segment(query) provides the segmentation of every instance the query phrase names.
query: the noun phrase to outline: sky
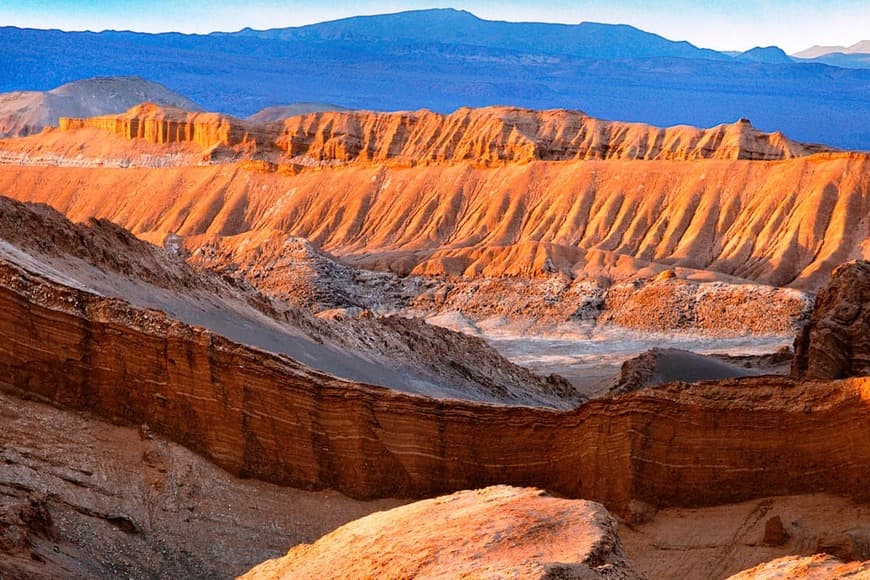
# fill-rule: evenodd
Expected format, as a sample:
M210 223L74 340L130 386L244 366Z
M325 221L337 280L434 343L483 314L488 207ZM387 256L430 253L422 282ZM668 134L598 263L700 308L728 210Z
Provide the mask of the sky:
M297 26L358 15L385 13L425 8L448 7L467 10L482 18L494 20L576 23L583 21L629 24L674 40L687 40L698 46L720 50L745 50L757 46L777 45L790 54L816 44L848 46L870 37L870 0L554 0L537 2L512 0L459 0L446 4L435 1L345 0L299 1L257 0L242 1L180 0L0 0L0 25L71 30L132 30L142 32L166 32L205 33L213 31L234 31L246 27L258 29Z

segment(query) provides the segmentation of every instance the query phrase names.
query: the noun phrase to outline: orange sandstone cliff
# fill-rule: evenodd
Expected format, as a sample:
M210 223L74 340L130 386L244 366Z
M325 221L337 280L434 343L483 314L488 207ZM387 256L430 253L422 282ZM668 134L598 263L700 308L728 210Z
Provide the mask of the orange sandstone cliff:
M674 268L688 272L706 271L763 283L813 289L823 285L835 265L856 257L870 257L870 164L866 155L840 154L770 162L740 161L631 161L537 162L494 169L462 165L407 168L347 167L288 175L248 171L238 166L115 169L0 165L0 193L21 200L46 202L76 221L95 216L107 218L160 245L169 234L179 234L189 250L216 241L231 251L257 252L255 242L272 233L305 238L336 256L367 267L404 273L464 276L608 276L617 279Z
M69 131L84 127L94 127L132 139L142 139L155 143L190 141L206 148L219 144L232 145L255 140L264 148L276 148L301 164L370 162L416 164L468 162L480 165L497 165L543 160L557 161L602 159L645 160L747 159L762 160L780 160L833 150L824 146L803 144L790 140L780 133L764 133L755 129L746 119L708 129L683 126L660 128L642 124L598 120L578 111L562 110L536 111L521 108L493 107L478 109L461 108L448 116L427 111L388 113L357 111L327 111L295 116L278 123L257 124L218 114L192 113L171 107L143 104L131 109L124 114L82 119L60 118L60 130Z

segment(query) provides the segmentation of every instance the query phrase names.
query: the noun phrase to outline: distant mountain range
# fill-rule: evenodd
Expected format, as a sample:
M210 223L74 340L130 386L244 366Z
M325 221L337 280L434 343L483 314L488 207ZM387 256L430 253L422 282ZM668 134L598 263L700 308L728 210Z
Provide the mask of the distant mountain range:
M870 54L870 40L863 40L849 47L841 46L822 46L816 45L792 55L799 58L810 59L835 53L850 54Z
M448 113L462 106L513 105L539 109L562 108L580 109L596 117L649 123L660 126L683 124L710 126L747 116L762 131L780 130L801 141L820 142L844 148L870 149L870 69L837 67L790 57L775 47L758 48L734 56L663 38L629 26L588 23L576 25L492 22L462 11L441 9L352 18L295 28L202 35L89 32L0 28L0 91L45 90L73 80L97 76L135 75L152 79L208 108L244 118L265 107L294 102L329 103L352 109L401 110L425 108ZM847 54L851 66L861 58Z

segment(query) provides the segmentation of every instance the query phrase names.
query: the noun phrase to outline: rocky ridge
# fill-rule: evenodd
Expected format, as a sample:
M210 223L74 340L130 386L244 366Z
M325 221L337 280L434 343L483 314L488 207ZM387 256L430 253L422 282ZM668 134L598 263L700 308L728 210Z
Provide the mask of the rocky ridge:
M441 397L573 407L580 399L572 387L558 377L540 377L507 361L478 338L435 327L418 320L362 315L331 320L289 307L258 292L242 278L226 278L191 268L176 252L180 249L168 243L169 251L146 243L108 221L92 219L87 224L73 224L49 207L22 204L0 197L0 265L9 276L36 284L60 284L85 294L121 299L135 307L160 310L176 320L203 327L241 343L292 357L317 369L343 377ZM444 356L451 352L452 365L443 365Z
M122 137L129 140L136 139L155 144L191 143L205 150L214 150L220 147L231 148L238 152L252 154L265 144L267 132L255 124L216 113L191 112L180 108L160 106L150 103L143 103L132 108L122 114L84 118L60 117L59 129L66 132L88 128L99 129Z
M314 112L291 117L279 123L260 125L216 114L189 115L175 109L143 103L121 115L87 119L61 118L60 129L66 131L92 126L132 139L142 139L156 144L188 140L206 149L218 145L238 147L250 153L279 150L286 162L301 166L364 163L382 163L398 165L461 163L489 166L544 160L553 161L588 160L677 160L722 159L780 160L833 150L829 147L792 142L780 133L763 133L753 128L748 120L706 129L681 126L662 129L646 125L597 120L577 111L560 110L542 111L501 107L477 109L464 108L445 116L427 111L392 113L345 111Z

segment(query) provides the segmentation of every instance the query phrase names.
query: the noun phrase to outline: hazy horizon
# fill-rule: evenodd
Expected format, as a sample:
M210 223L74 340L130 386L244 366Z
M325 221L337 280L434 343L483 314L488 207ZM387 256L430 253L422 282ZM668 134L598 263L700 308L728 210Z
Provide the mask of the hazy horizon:
M296 1L256 0L249 2L224 2L217 6L203 0L189 0L182 6L168 0L135 1L101 0L38 0L25 2L7 2L0 6L0 25L63 30L128 30L147 33L174 32L201 34L218 31L231 32L246 28L262 29L298 26L362 15L382 14L430 8L453 8L470 12L483 19L492 20L576 24L583 21L631 25L676 41L685 40L703 48L744 51L754 47L775 45L792 54L815 45L852 45L867 38L870 30L870 7L865 0L820 0L811 4L793 0L761 0L751 4L721 0L703 2L686 0L648 1L629 0L618 4L602 0L589 0L581 5L567 0L554 0L545 5L515 0L465 0L446 5L416 0L401 2L387 0L335 1L327 5Z

